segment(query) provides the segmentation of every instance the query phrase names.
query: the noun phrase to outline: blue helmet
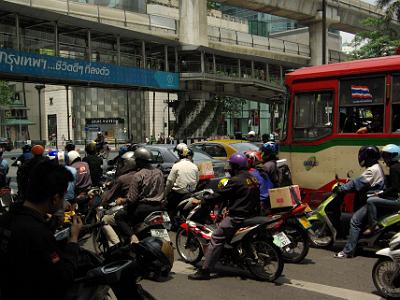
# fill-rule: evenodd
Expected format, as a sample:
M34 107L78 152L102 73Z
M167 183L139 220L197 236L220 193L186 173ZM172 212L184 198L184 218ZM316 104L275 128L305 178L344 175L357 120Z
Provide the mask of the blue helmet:
M269 141L261 146L260 150L264 156L265 155L269 156L272 155L277 155L279 151L279 147L278 144L272 141Z
M50 150L47 155L47 157L51 160L52 160L58 157L58 151L56 150Z
M128 146L124 145L125 146L121 146L119 150L119 156L123 156L124 154L128 152L129 148L128 150Z
M382 150L382 158L384 159L385 163L392 162L396 162L400 160L400 147L396 145L392 144L387 144L389 145L384 146Z

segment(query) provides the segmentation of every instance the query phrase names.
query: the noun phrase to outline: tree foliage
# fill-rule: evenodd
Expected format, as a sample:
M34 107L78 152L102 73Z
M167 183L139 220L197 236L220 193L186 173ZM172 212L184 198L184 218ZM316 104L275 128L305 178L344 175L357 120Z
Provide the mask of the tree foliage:
M390 22L394 19L395 20L399 21L400 19L400 1L398 0L377 0L376 3L378 7L385 10L385 21L389 23Z
M220 8L220 4L214 1L212 1L208 0L207 3L207 7L209 10L212 9L218 9Z
M224 113L228 113L233 115L237 114L242 111L242 106L245 102L245 100L240 98L227 96L222 96L224 97L216 97L216 100L219 102L223 104L222 107L222 112Z
M14 92L13 91L10 87L7 82L3 81L0 81L0 105L8 105L12 103L12 100L14 96Z
M361 32L356 34L353 40L350 44L354 49L351 54L354 59L360 59L392 55L396 53L396 49L400 47L400 43L399 34L395 30L391 28L390 24L385 19L367 18L361 22L367 27L371 28L371 30Z

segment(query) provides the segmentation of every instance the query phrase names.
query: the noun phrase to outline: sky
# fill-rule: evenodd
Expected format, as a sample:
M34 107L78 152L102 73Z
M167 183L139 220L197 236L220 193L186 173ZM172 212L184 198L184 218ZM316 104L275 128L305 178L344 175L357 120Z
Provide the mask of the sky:
M341 32L342 40L342 44L350 42L353 38L354 36L353 34L345 33L346 32ZM363 1L371 4L375 4L376 2L376 0L363 0Z

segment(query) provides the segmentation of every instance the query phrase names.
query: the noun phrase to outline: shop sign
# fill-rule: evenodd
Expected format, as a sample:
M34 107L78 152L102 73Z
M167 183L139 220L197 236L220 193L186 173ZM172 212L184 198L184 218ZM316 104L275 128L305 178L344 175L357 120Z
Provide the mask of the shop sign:
M52 56L0 48L0 73L5 73L22 76L30 76L36 78L51 79L86 83L97 83L107 85L136 86L160 89L179 89L179 73L166 72L107 64L75 59L70 59Z
M87 120L86 118L86 123L87 127L91 127L88 125L98 125L117 124L122 124L124 123L124 119L122 118L88 118Z

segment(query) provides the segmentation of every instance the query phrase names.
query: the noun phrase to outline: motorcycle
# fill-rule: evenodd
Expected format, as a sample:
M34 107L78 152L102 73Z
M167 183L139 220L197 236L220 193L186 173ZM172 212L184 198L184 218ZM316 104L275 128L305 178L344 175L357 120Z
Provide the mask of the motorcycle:
M282 273L284 265L280 250L273 242L273 238L266 229L274 226L279 216L272 217L256 217L244 220L243 224L236 232L230 243L225 244L219 261L224 265L234 265L248 271L259 280L266 281L275 281ZM194 264L200 261L207 249L216 226L212 224L208 225L194 221L197 212L201 209L201 205L197 205L189 214L185 222L181 224L176 234L176 246L178 253L183 260L188 263Z
M276 233L283 232L287 236L291 243L286 245L277 244L282 250L282 255L285 262L296 263L301 263L307 255L309 251L309 242L308 231L311 227L311 223L306 219L306 213L312 210L307 205L300 202L294 207L275 214L281 216L281 221L276 224L275 229ZM268 215L275 215L273 213Z
M351 217L351 213L343 213L339 211L339 215L332 214L332 207L337 205L339 195L335 192L336 188L340 183L338 182L333 186L331 195L324 200L314 211L310 213L307 219L312 225L309 231L309 237L313 245L317 247L328 247L338 240L339 233L344 232L348 232L348 228L350 223ZM361 234L358 245L367 248L375 249L385 247L387 246L390 240L396 232L400 231L400 212L396 211L395 213L391 212L381 217L378 221L379 229L372 234L367 236Z
M105 256L100 256L84 248L80 248L78 264L77 276L65 299L82 300L97 300L110 299L110 287L117 299L151 300L156 299L142 287L138 282L143 277L149 277L158 272L161 273L172 268L173 260L173 256L163 257L166 252L160 252L163 242L153 238L153 240L146 239L136 244L116 248L106 253ZM57 241L61 243L69 238L70 232L70 228L65 228L56 232L55 237ZM84 225L83 231L87 233L102 225L99 223L93 225ZM170 245L169 253L173 253L172 246Z
M167 212L165 211L156 211L149 214L144 220L144 221L134 226L133 229L134 233L139 241L149 236L161 238L170 241L168 231L171 227L171 222ZM93 238L93 246L96 253L100 254L104 254L109 250L110 246L109 241L106 234L106 230L103 226L103 228L94 229ZM108 207L100 206L96 208L96 222L102 222L104 217L110 215L114 215L125 206L121 205L117 205L113 202L109 204L108 203ZM118 229L116 228L115 232L118 234Z
M379 257L373 267L372 272L372 276L374 285L381 295L387 299L400 299L400 232L393 236L393 237L389 243L389 247L380 250L376 252Z

